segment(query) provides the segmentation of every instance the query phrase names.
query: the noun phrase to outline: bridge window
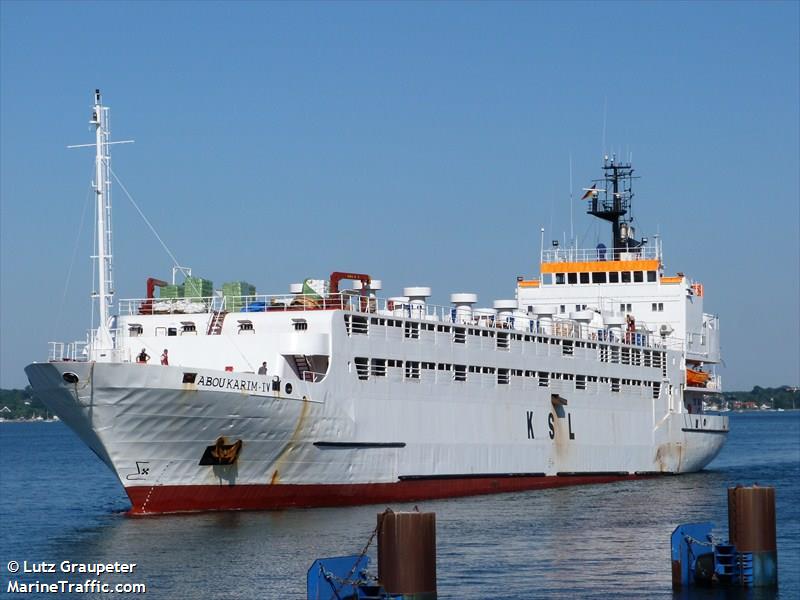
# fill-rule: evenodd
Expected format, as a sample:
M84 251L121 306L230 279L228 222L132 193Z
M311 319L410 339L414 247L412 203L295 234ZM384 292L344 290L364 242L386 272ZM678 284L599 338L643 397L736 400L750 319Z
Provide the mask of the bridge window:
M657 280L657 275L656 271L648 271L647 274L647 281L650 282L656 282Z
M604 272L596 272L592 273L592 283L606 283L606 273Z
M629 271L625 271L621 272L621 279L622 283L630 283L631 281L631 272Z
M571 284L576 284L578 280L577 275L579 274L575 273L569 273L567 274L568 278L568 283Z
M564 284L565 282L565 274L563 273L556 273L555 278L556 285L557 284Z
M580 273L580 283L583 284L588 284L590 281L590 274L587 272L584 272Z
M609 283L619 283L619 272L610 272L609 275Z
M643 282L644 280L644 272L640 271L634 271L633 274L634 278L634 282Z

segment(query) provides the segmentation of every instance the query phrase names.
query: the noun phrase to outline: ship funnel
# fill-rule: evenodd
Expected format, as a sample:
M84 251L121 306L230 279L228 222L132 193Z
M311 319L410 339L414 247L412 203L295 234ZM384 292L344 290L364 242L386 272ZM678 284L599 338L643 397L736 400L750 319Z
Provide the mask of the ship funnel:
M418 286L416 287L405 287L402 293L409 298L411 316L415 318L424 318L426 314L425 305L427 299L431 294L431 287Z
M431 295L431 287L406 287L403 291L404 295L409 297L410 303L420 302L425 303L426 299Z
M511 299L502 299L493 301L493 306L497 313L497 321L508 326L512 326L514 322L514 313L518 308L518 304L517 300Z
M547 306L535 306L533 312L537 320L537 330L542 333L551 334L553 329L553 316L555 313L555 308Z
M612 336L612 341L622 341L623 337L623 326L625 322L625 317L618 315L609 315L604 318L604 322L606 326L610 331Z
M387 303L387 308L393 316L408 316L409 298L406 296L397 296L395 297L388 298Z
M495 320L497 314L497 310L493 308L484 307L473 310L473 315L478 324L484 326L494 326Z
M570 312L569 317L579 325L579 336L584 337L588 337L588 326L593 319L595 313L590 310L579 310L581 311Z
M451 303L455 305L452 316L455 323L466 323L471 322L472 314L472 305L477 302L477 295L473 293L453 293L450 297Z
M504 300L495 300L493 303L493 308L497 310L498 314L509 313L514 311L518 309L518 304L517 300L509 299Z

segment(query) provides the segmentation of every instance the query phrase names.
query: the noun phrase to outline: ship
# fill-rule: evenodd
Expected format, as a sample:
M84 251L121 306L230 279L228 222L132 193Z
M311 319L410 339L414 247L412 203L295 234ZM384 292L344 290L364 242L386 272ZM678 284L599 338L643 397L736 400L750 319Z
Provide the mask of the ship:
M90 123L95 129L96 262L98 323L82 342L51 342L48 360L28 365L25 370L34 392L112 471L126 492L134 515L217 510L252 510L400 502L641 479L700 471L720 452L729 431L728 416L705 412L702 399L721 394L719 318L704 311L705 288L682 273L666 274L660 237L637 239L630 213L635 175L631 164L605 156L602 175L582 195L589 215L611 225L611 244L585 248L541 240L539 274L517 278L513 295L479 308L474 292L452 292L449 306L430 303L431 287L405 287L402 294L385 298L381 281L367 273L334 272L328 277L292 283L285 293L262 294L245 281L225 283L221 289L183 267L173 268L171 283L153 276L145 282L145 297L116 300L113 286L109 110L96 90Z

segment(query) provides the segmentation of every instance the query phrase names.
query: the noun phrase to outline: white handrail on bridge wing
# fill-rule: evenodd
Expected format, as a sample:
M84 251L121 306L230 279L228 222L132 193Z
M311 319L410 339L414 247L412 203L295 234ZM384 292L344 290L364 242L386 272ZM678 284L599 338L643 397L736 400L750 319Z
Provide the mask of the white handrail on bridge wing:
M558 247L542 250L542 263L571 262L590 262L614 260L614 254L618 255L617 260L640 260L645 259L650 260L654 259L661 260L661 254L660 247L655 245L647 245L631 250L624 248L619 249L603 248L582 248Z

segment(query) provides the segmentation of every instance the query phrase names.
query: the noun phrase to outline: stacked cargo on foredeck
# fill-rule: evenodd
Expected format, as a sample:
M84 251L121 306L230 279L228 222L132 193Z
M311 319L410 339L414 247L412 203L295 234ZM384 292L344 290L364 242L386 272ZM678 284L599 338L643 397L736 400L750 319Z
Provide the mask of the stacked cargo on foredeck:
M254 285L244 281L236 281L234 282L224 283L222 287L223 296L224 296L226 309L231 312L239 312L247 305L251 303L255 300L256 289Z
M184 287L184 297L189 298L207 298L213 295L213 281L197 277L189 276L185 278Z
M163 286L159 289L159 297L163 299L175 299L184 297L184 285L182 284L178 285L173 284L169 285Z

